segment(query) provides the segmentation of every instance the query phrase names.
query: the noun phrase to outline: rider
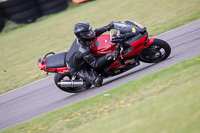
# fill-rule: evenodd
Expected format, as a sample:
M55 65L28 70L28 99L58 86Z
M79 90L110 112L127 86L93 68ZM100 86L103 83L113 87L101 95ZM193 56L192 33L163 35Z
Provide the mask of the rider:
M85 22L80 22L82 23L77 23L74 28L74 33L77 37L74 41L70 49L67 53L66 60L67 67L69 71L74 77L78 76L84 80L85 80L98 87L102 85L103 80L104 79L93 70L97 68L98 68L102 66L108 61L115 59L118 55L118 54L117 50L102 57L97 58L91 54L91 41L92 41L97 37L104 33L104 32L109 31L114 28L113 22L101 28L93 30L91 25L90 24Z

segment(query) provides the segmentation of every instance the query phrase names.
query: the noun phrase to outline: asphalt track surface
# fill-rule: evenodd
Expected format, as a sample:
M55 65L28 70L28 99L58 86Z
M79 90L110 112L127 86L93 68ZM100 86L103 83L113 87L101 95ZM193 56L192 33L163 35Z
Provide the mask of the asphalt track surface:
M77 94L69 93L64 92L60 90L54 85L53 76L48 77L39 81L35 82L25 86L6 93L1 95L0 96L0 130L9 127L28 121L36 117L51 111L71 104L76 102L102 93L102 95L106 93L106 91L132 80L137 79L145 75L164 69L184 60L192 58L200 55L200 20L199 20L167 32L155 37L163 39L169 43L172 49L172 52L168 59L162 62L155 64L151 64L141 63L141 65L127 72L122 74L115 77L104 80L103 86L96 88L92 88L83 92Z

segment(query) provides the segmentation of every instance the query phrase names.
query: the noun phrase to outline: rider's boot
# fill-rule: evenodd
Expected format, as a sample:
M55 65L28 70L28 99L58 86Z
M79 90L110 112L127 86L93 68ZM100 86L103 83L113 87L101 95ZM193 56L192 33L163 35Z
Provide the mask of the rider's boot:
M96 80L95 78L94 84L96 87L100 87L102 85L103 79L101 76L97 76Z

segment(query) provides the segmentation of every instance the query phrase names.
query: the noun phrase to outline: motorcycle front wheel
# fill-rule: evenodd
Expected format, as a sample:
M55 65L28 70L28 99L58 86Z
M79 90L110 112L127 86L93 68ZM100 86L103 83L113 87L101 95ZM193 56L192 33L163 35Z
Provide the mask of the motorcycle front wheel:
M147 63L156 63L164 60L169 57L169 56L171 52L171 48L169 44L163 40L155 38L153 43L147 48L144 49L139 58L140 61Z
M85 90L89 89L92 85L88 82L84 81L84 85L81 87L61 87L58 83L62 81L62 79L63 81L65 77L66 78L71 79L71 75L69 74L64 74L56 73L54 76L54 81L57 87L63 91L70 93L78 93Z

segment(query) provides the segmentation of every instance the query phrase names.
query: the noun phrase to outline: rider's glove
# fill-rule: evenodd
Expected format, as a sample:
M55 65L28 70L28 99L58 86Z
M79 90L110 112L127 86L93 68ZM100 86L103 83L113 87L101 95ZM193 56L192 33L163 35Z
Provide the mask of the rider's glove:
M107 61L114 60L119 56L119 51L118 50L114 50L113 52L106 55L106 59Z
M105 30L108 31L109 31L114 28L114 26L113 21L111 22L107 25L105 26Z

